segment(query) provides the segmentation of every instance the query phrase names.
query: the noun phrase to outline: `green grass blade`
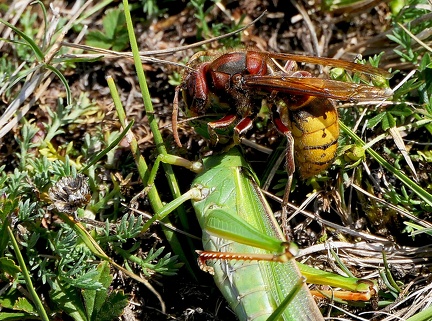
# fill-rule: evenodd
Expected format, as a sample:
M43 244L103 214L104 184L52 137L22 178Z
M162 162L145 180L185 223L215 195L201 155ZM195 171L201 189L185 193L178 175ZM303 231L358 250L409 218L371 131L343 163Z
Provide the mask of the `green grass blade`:
M428 308L405 320L408 321L428 321L432 320L432 307L428 307Z
M70 87L66 79L62 73L55 67L51 65L46 65L46 68L50 70L55 74L57 75L57 76L63 84L65 88L66 92L66 97L67 105L70 105L72 101L72 96Z
M33 285L30 275L23 257L21 254L21 250L18 244L10 227L8 227L7 230L10 239L15 252L15 254L22 272L25 281L26 287L29 292L37 310L40 318L45 321L49 321L47 313Z
M40 62L43 62L44 60L45 55L34 41L34 40L13 25L4 20L0 18L0 22L4 24L10 28L28 43L32 49L35 54L37 58Z
M154 115L154 111L148 88L144 71L142 65L138 47L133 27L132 19L130 14L128 2L127 0L123 0L126 22L136 70L143 98L145 108L149 123L159 155L160 154L165 155L167 153L161 134L160 134L157 120ZM162 228L167 239L174 251L186 264L186 266L193 276L193 273L182 247L176 235L170 229ZM174 198L180 197L181 193L176 179L172 169L171 165L162 163L162 166L168 179L171 192ZM163 208L158 195L156 199L157 192L154 186L149 192L150 202L155 212L159 212ZM181 223L184 229L188 230L188 222L186 212L182 206L178 206L177 211ZM145 187L147 184L150 172L146 169L141 178ZM136 151L132 150L133 154L139 153L136 143L133 146L131 142L131 148L133 147ZM190 239L188 239L189 246L191 250L190 253L192 254L193 245Z
M109 146L100 152L94 157L90 160L86 166L79 171L80 172L84 172L97 162L103 157L107 154L116 146L120 143L120 142L126 135L132 126L134 122L132 120Z
M401 171L397 169L389 163L387 161L371 148L369 146L366 150L378 163L390 172L404 184L409 188L413 190L418 196L428 204L432 207L432 195L430 194L412 180ZM348 127L339 120L339 124L342 130L347 134L358 144L362 147L366 147L366 143L359 137Z

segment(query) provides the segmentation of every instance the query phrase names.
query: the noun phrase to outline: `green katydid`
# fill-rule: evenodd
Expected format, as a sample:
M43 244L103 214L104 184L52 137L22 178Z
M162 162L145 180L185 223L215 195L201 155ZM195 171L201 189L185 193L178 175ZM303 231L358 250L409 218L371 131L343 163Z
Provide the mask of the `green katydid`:
M203 233L203 244L206 251L224 252L228 256L230 252L243 253L245 260L248 254L266 254L278 261L279 257L285 262L249 261L239 261L240 254L231 254L237 260L224 260L213 264L215 282L240 320L267 320L286 297L297 287L298 291L291 299L289 306L282 311L283 320L324 320L305 284L297 284L301 279L301 275L290 251L285 250L286 245L268 206L261 194L257 192L257 187L253 182L252 173L247 164L235 148L226 154L205 158L204 163L204 172L197 176L193 183L206 189L208 194L204 199L192 202ZM265 247L265 250L257 247Z
M228 153L204 159L204 171L195 179L195 184L200 185L200 189L194 188L185 196L179 197L161 210L159 199L151 203L159 213L144 226L143 230L156 219L161 219L177 205L197 192L207 191L207 198L194 201L195 209L203 230L206 250L224 251L225 259L213 265L220 288L226 288L223 292L226 298L231 304L239 319L260 319L323 320L322 316L304 283L299 268L308 281L327 284L352 290L369 291L369 285L354 278L345 278L301 265L293 260L292 253L281 232L266 201L255 183L255 179L250 168L235 148ZM200 91L191 97L203 107L216 107L220 102L216 96L204 91ZM258 262L240 262L241 255L251 251L256 259L260 248L270 257L286 262L269 262L262 260ZM141 66L127 3L128 2L124 0L125 10L136 66ZM150 118L153 111L142 68L137 67L137 72L145 99L146 110ZM163 146L156 122L152 116L150 123L157 145ZM249 310L248 306L258 305L262 300L268 301L268 309L259 308L257 313ZM214 258L221 257L220 254L205 252L202 256L204 261L208 254ZM251 276L243 271L246 266L254 270L256 274ZM240 252L239 256L230 258L226 251ZM179 90L176 90L175 106L173 116L178 106L178 98ZM252 279L262 280L258 287L262 286L259 292ZM261 293L261 297L254 300L255 292ZM168 156L161 147L162 158ZM173 122L173 130L176 135L176 122ZM239 103L243 101L242 97L236 97ZM237 104L243 107L248 107L248 104ZM202 108L201 112L213 111ZM233 66L224 62L224 66ZM195 92L192 85L190 92ZM210 105L206 104L208 96ZM223 266L229 269L224 271ZM252 234L251 238L246 236Z
M203 244L205 251L200 253L200 263L213 272L217 285L240 320L323 320L321 313L317 307L313 298L303 281L302 274L308 282L343 288L347 290L360 292L360 295L370 296L374 291L372 282L355 278L348 278L309 267L294 260L295 250L292 245L286 242L269 206L258 186L252 170L236 147L225 153L204 158L202 171L194 180L193 187L181 201L191 198L199 222L203 232ZM175 200L170 205L178 204L180 200ZM207 267L205 261L211 261ZM171 212L173 206L169 206Z

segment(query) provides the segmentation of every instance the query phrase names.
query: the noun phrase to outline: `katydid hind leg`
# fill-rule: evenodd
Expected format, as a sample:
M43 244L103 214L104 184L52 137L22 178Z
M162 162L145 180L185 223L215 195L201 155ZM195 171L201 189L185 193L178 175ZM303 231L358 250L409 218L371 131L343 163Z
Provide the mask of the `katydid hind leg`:
M288 177L284 192L282 206L281 225L284 235L288 235L288 222L287 220L288 216L287 207L289 200L289 196L291 188L293 176L295 170L294 151L294 139L291 131L282 121L278 112L274 110L273 115L273 122L277 130L286 137L287 142L286 149L286 169Z

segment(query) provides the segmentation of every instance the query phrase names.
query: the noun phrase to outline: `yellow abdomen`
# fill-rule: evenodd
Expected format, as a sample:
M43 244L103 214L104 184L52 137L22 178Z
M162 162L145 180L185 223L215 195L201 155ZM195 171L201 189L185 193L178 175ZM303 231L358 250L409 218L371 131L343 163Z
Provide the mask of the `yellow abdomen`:
M329 167L333 160L336 154L339 132L338 115L332 101L328 99L323 99L312 97L301 108L289 111L289 121L288 125L292 132L294 139L294 154L297 168L299 169L300 173L303 178L308 178L318 174Z

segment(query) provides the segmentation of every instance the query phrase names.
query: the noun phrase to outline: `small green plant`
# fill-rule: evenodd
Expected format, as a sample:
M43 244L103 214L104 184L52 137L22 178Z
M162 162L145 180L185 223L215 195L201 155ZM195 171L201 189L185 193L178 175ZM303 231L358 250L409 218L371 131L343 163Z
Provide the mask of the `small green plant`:
M146 1L141 1L143 7L143 11L150 17L158 15L161 11L158 6L157 1L158 0L144 0Z
M210 29L208 25L206 20L208 12L204 10L204 6L207 0L193 0L189 3L195 8L196 12L195 16L198 20L198 30L199 30L198 34L199 34L204 38L211 36Z
M230 25L222 23L212 23L210 28L208 22L210 15L210 13L213 8L215 1L199 0L191 0L190 5L196 10L195 17L198 21L197 25L198 29L197 38L200 39L206 39L214 37L240 29L242 27L243 19L240 19L237 23ZM230 48L235 48L241 45L240 37L228 37L220 40L223 47ZM205 9L207 5L209 7Z
M110 274L110 268L108 262L102 262L96 268L85 275L79 280L82 284L80 291L76 286L63 282L57 282L54 286L51 292L51 296L54 302L71 316L74 320L97 321L103 320L110 321L121 315L128 302L128 297L121 291L114 291L108 290L111 284L113 278Z
M100 48L107 49L111 49L117 51L123 50L128 47L129 41L125 21L123 10L119 9L109 9L105 14L102 20L103 26L103 31L94 30L89 32L87 36L86 41L88 45Z

